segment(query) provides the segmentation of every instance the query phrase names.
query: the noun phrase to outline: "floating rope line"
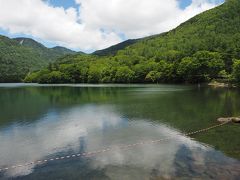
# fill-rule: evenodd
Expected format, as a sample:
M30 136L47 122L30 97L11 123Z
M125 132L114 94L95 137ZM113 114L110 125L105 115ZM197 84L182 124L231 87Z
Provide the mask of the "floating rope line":
M86 152L82 153L74 154L63 156L47 159L34 161L23 164L21 164L5 167L0 168L0 172L5 171L12 169L19 168L31 165L36 165L50 162L54 161L58 161L66 159L81 157L90 157L95 155L100 154L107 152L108 152L117 148L119 148L123 150L127 150L140 145L148 144L152 144L157 143L168 140L173 139L173 137L168 137L170 138L164 138L156 140L144 141L133 144L118 146L114 146L96 151ZM217 125L211 126L210 127L195 131L184 134L185 136L189 136L197 134L211 130L222 126L232 121L227 121Z

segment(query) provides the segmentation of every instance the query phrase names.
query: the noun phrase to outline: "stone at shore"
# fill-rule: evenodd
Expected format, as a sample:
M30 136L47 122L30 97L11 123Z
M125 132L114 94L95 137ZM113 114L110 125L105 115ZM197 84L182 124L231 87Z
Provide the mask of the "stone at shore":
M212 82L207 85L212 86L216 88L218 87L222 87L222 88L226 87L230 87L230 85L226 83Z
M240 123L240 117L229 117L225 118L218 118L217 121L222 123L225 122L231 122L229 121L236 123Z
M208 83L208 85L213 87L216 88L235 88L236 86L236 85L229 83L215 81L211 81L213 82Z

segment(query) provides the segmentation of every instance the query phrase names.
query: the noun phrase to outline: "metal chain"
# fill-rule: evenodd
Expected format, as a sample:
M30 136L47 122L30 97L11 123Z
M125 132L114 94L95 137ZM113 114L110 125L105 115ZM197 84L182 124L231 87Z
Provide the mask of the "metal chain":
M7 167L0 168L0 172L10 170L8 169L13 169L27 166L35 164L35 165L45 163L67 159L81 157L89 157L93 156L97 154L101 154L116 149L114 148L119 148L123 150L127 150L140 145L157 143L168 140L173 139L173 137L168 137L170 138L164 138L156 140L144 141L133 144L118 146L114 146L104 149L96 151L87 152L83 153L74 154L47 159L34 161L23 164L15 165ZM184 134L185 136L189 136L197 134L208 131L215 128L222 126L232 121L227 121L217 125L211 126L210 127L195 131Z

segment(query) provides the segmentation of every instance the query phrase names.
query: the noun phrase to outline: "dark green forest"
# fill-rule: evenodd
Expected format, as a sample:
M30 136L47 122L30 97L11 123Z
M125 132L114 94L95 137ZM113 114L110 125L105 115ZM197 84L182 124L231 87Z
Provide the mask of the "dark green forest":
M30 71L34 71L42 68L47 67L48 63L53 62L58 58L66 54L72 54L76 52L61 47L47 48L41 44L31 39L27 38L21 38L11 39L4 36L0 36L0 82L21 82Z
M227 0L224 4L200 14L192 18L169 32L136 40L130 40L103 50L97 51L90 55L83 54L73 55L69 55L59 58L55 61L51 61L46 68L36 71L32 68L24 80L25 82L48 83L162 83L191 83L208 82L215 79L230 82L237 84L240 82L240 0Z

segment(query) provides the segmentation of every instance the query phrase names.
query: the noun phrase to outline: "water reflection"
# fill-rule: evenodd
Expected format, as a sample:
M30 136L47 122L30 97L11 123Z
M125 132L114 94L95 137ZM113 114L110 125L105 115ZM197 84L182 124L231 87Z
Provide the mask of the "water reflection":
M46 164L19 168L0 173L0 179L10 178L23 179L143 179L194 178L209 179L213 177L219 179L237 179L240 174L240 162L227 156L211 147L215 143L203 143L209 140L204 135L199 137L200 142L183 135L184 127L192 122L191 128L196 129L202 126L206 127L212 122L206 116L215 116L216 112L225 113L223 109L227 106L232 113L237 113L238 102L233 98L240 97L236 92L212 92L207 89L199 92L185 87L171 86L163 87L151 87L99 88L39 87L11 88L7 90L0 89L0 99L2 103L0 131L0 167L64 155L100 150L106 147L115 146L114 150L88 158L78 158L53 162ZM130 144L142 141L159 139L171 136L171 140L155 144L143 145L127 150L122 149L115 145ZM232 125L230 131L224 128L219 131L235 136L239 129ZM223 140L218 142L218 130L213 130L211 135L217 143L224 145L219 148L225 148ZM231 147L236 148L240 141L233 141ZM202 109L207 105L216 109ZM16 114L12 113L12 109L17 109ZM206 120L202 122L197 121L202 118ZM203 101L208 98L208 102ZM184 103L179 103L184 100Z
M167 137L172 137L172 140L157 144L147 145L142 145L131 150L126 151L117 147L112 151L88 159L88 169L95 170L104 170L104 175L111 179L123 177L123 173L129 172L125 175L125 179L139 178L143 177L148 178L152 176L169 177L189 177L200 176L199 172L208 170L208 166L215 165L214 171L208 171L218 177L219 173L220 164L227 165L231 168L233 166L240 168L240 163L229 158L218 152L214 152L219 155L216 157L207 155L214 150L184 136L179 132L164 125L160 124L153 124L143 120L132 120L130 125L126 120L126 118L122 118L109 107L101 106L85 106L87 107L75 108L68 111L60 112L51 112L43 119L31 124L24 126L13 126L8 128L7 132L0 132L0 137L1 147L0 152L1 166L10 165L42 159L49 157L54 157L57 155L65 155L69 153L98 150L103 148L120 144L129 144L142 141ZM38 168L34 171L34 166L30 166L8 171L2 176L11 177L23 176L34 177L38 172ZM237 172L232 171L230 176L237 177ZM77 160L72 160L76 162L71 166L78 166ZM67 165L63 160L63 167ZM79 161L84 161L87 159L79 159ZM44 168L49 168L47 164ZM59 163L58 168L62 166ZM197 162L197 168L195 167Z

